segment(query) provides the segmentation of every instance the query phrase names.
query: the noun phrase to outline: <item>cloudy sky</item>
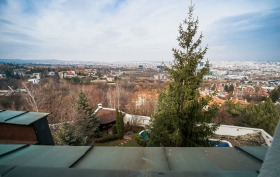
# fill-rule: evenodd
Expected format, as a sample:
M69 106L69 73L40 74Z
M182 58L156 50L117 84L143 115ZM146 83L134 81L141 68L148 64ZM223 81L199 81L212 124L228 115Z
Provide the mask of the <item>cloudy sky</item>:
M189 1L185 0L0 0L0 58L41 59L108 61L164 61L173 59L171 48L177 47L178 24L187 16ZM211 60L276 60L280 61L280 5L279 0L193 0L195 7L194 15L200 20L199 29L204 34L203 45L208 45L209 49L206 57Z

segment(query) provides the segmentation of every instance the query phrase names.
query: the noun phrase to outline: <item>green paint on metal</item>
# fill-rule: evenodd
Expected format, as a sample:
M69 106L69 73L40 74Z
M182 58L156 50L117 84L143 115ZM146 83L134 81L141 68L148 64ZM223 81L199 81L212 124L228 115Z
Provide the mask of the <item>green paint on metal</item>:
M235 148L209 148L204 147L186 148L181 148L168 147L166 150L167 157L170 164L171 170L178 171L257 171L261 168L261 163L255 159L248 156L244 153Z
M93 177L91 176L98 177L120 177L124 176L135 177L188 177L256 177L259 175L255 172L223 172L219 171L215 172L208 172L202 171L198 172L186 171L164 171L166 172L160 171L154 171L120 170L104 170L82 169L53 168L31 167L19 167L17 166L4 176L6 177L39 177L37 176L44 177L54 176L65 177Z
M149 170L160 171L168 171L169 169L164 153L163 148L159 147L150 148L138 147L94 147L92 151L91 151L80 161L73 168L80 168L110 170L141 170L145 171Z
M25 112L22 111L4 111L0 112L0 122L5 122L5 120L7 120L11 118L21 114Z
M25 125L29 125L44 117L45 117L50 113L35 112L31 112L13 111L2 111L4 112L0 112L0 122L4 123L13 124Z
M0 175L1 177L8 173L10 171L15 167L13 166L8 166L4 165L6 166L0 165Z
M255 177L259 174L255 172L260 170L261 162L248 154L242 150L235 148L208 148L204 147L198 148L182 147L102 147L100 146L91 148L91 146L53 146L31 145L0 157L0 166L16 166L8 173L4 177L23 176L21 177L30 176L90 176L94 174L94 176L189 176L200 177L204 176L231 177ZM252 150L255 148L259 150L256 153L264 151L259 147L246 148ZM5 149L12 150L12 146L8 147Z
M255 157L261 160L262 161L264 161L266 154L269 148L268 146L256 146L252 147L248 146L244 146L242 147L238 147L241 149Z
M31 145L33 146L30 146L15 152L11 154L8 154L0 158L0 165L30 166L43 167L69 167L79 159L90 147L90 146L55 146Z
M27 145L23 144L0 144L0 156L1 156L5 154L16 150L25 146Z
M38 120L48 115L48 113L44 113L32 112L28 112L28 113L21 115L13 119L11 119L5 122L7 123L14 124L29 125Z

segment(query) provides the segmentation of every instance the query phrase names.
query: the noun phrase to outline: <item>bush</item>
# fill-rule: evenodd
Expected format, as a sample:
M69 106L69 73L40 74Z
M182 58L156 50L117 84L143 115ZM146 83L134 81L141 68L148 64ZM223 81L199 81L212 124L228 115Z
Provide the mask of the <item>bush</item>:
M133 125L128 122L127 122L124 128L124 131L127 132L132 131L134 133L140 132L141 131L145 129L141 126L135 125Z
M113 134L115 135L106 135L101 138L96 140L95 142L98 143L102 143L115 140L122 138L123 137L117 134Z
M148 143L148 141L147 141L141 137L138 133L134 133L136 134L133 134L133 136L137 143L141 146L146 147Z
M84 138L78 133L73 125L69 123L63 123L59 130L55 133L54 137L56 144L63 145L70 145L74 146L85 145L86 139L87 138Z
M117 127L115 123L112 127L112 130L113 134L117 134Z

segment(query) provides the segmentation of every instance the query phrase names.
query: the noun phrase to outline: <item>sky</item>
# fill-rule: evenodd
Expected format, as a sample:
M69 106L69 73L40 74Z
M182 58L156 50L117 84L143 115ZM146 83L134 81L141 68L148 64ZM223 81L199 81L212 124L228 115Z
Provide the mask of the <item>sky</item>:
M172 48L178 48L177 36L179 24L187 17L190 0L72 0L0 0L0 58L5 59L49 59L109 62L144 61L173 61ZM280 4L278 0L194 0L191 2L195 5L194 14L199 20L199 26L198 33L202 32L203 38L202 46L208 46L208 51L205 57L210 60L272 60L280 61Z

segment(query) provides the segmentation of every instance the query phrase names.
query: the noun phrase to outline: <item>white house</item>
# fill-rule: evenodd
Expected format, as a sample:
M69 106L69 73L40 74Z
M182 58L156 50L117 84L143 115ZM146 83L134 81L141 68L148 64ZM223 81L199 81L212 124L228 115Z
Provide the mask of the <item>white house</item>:
M39 81L41 78L41 73L33 73L32 76L36 77Z
M47 73L49 74L47 75L51 76L55 76L55 72L53 71L51 71Z
M28 79L28 82L30 82L34 84L39 84L39 79L35 78L32 78Z

